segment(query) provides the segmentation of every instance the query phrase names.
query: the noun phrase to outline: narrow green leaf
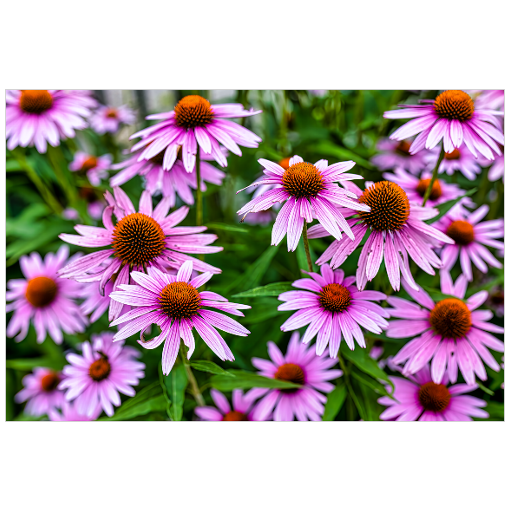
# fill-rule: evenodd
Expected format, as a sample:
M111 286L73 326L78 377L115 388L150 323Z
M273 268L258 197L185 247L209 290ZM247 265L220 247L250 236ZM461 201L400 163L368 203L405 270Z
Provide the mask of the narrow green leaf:
M367 349L356 346L352 352L344 341L341 344L341 354L363 372L376 379L381 379L387 381L393 388L393 385L385 372L380 368L375 360L370 357Z
M173 367L170 373L165 379L165 385L167 389L168 396L171 402L169 413L170 418L174 421L180 421L182 418L183 410L183 406L185 398L185 392L188 382L185 365L181 364Z
M476 381L480 389L486 393L492 396L494 395L494 391L491 390L485 386L479 381L478 380Z
M237 232L247 233L249 230L245 228L233 225L231 225L220 223L209 223L207 226L208 229L215 230L219 230Z
M234 375L227 371L223 369L214 363L210 361L202 360L197 361L190 362L190 366L196 370L204 372L212 373L213 374L224 375L228 377L235 377Z
M277 283L272 283L265 286L259 287L254 288L231 296L235 298L240 297L259 297L278 296L282 293L295 289L292 286L291 282L275 282Z
M379 417L381 413L381 410L377 402L377 398L374 392L367 386L363 384L355 384L355 391L359 391L363 402L363 406L365 413L365 421L379 421Z
M495 420L504 420L504 405L503 403L495 402L488 402L486 407L482 408L484 410L488 412L490 416L490 419Z
M376 392L378 394L383 396L387 396L393 399L395 398L391 395L393 394L388 393L385 386L378 381L358 370L353 367L350 373L351 376L365 386Z
M100 418L100 421L121 421L130 419L147 414L154 411L163 412L166 407L166 399L161 393L159 396L153 397L131 406L127 409L123 410L122 407L111 417Z
M37 367L50 368L50 369L61 370L65 364L65 360L54 359L45 357L35 358L14 359L6 360L6 368L22 371L30 371Z
M271 378L267 378L254 373L248 372L241 370L229 370L230 374L235 376L235 378L218 375L212 377L210 381L211 386L222 391L230 391L234 389L265 388L296 389L301 387L301 385L289 382Z
M347 389L346 384L342 383L328 394L322 421L333 421L340 411L344 403L347 396Z
M269 267L272 260L278 251L278 246L270 246L256 261L252 263L244 273L225 289L227 294L234 289L239 289L239 291L243 291L257 287Z
M479 189L475 187L467 192L462 196L452 200L443 203L435 207L439 212L437 216L428 220L425 220L425 223L432 224L436 222L440 219L446 214L458 203L462 200L462 198L468 197L472 195Z
M333 156L340 159L342 161L351 160L365 168L370 169L374 168L372 164L367 160L358 155L350 150L339 146L328 140L324 140L314 145L314 149L318 153L323 154L327 156Z

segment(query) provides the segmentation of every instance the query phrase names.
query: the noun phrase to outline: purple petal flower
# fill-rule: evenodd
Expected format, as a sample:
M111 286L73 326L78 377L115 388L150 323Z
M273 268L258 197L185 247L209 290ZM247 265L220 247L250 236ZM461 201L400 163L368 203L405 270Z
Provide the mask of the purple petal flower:
M481 167L489 165L492 161L482 157L476 158L469 150L465 143L449 153L445 153L445 156L438 169L439 174L445 173L451 176L456 171L460 171L468 180L475 180L477 176L481 171ZM441 151L437 147L429 151L424 151L424 157L427 165L427 169L431 172L435 167Z
M486 406L486 401L464 394L476 389L478 385L460 384L447 387L448 378L446 374L439 382L434 381L431 376L430 368L428 363L414 375L409 375L407 380L400 377L389 377L395 387L393 395L394 399L386 396L378 399L379 403L388 407L380 416L381 420L412 421L471 421L472 417L483 418L489 417L488 413L480 408ZM392 390L388 386L388 391Z
M259 369L259 374L267 377L297 383L303 386L298 389L279 389L255 388L249 391L246 396L252 399L261 398L255 407L252 415L254 420L293 421L294 417L301 421L320 421L324 411L324 405L327 399L324 393L329 393L334 389L334 385L328 381L336 379L342 375L342 370L330 368L337 363L337 359L332 359L325 356L317 356L313 350L300 341L298 332L292 334L285 357L273 342L268 342L268 350L271 361L252 357L252 364Z
M89 120L91 126L98 134L113 133L117 132L122 124L126 125L130 125L134 124L136 117L132 109L124 105L118 107L106 106L101 106L94 111Z
M90 183L94 186L100 186L101 180L108 177L107 171L111 168L112 156L108 154L98 157L93 156L84 152L77 152L74 157L74 159L69 166L69 170L77 172L85 172Z
M253 421L253 412L254 398L250 398L248 394L245 395L242 390L238 389L233 390L232 395L232 407L225 396L217 390L211 389L211 396L217 408L209 406L196 407L195 412L203 421Z
M188 348L188 360L196 347L193 335L194 329L220 359L234 361L234 356L217 329L239 336L247 336L250 332L240 324L229 317L205 308L214 308L234 315L245 316L238 310L252 308L246 305L231 303L214 293L206 291L201 292L197 289L212 277L212 273L205 273L192 279L193 264L190 260L182 264L176 276L164 273L155 267L149 267L147 275L140 272L132 272L131 277L138 285L120 285L118 290L110 294L111 299L121 304L132 306L132 310L111 323L110 326L125 324L115 336L113 340L122 340L140 331L140 346L151 349L156 348L164 342L162 361L163 375L169 375L177 356L181 339ZM144 334L153 323L161 328L161 334L150 340L144 340Z
M62 413L60 413L54 409L50 410L48 414L51 421L93 421L98 418L102 411L99 401L91 416L84 414L78 412L75 404L64 401L62 407Z
M427 151L421 151L415 154L410 154L409 150L412 144L407 140L397 141L389 139L382 139L377 144L377 149L381 152L371 159L372 163L381 170L392 170L396 168L401 168L417 176L427 165L425 158Z

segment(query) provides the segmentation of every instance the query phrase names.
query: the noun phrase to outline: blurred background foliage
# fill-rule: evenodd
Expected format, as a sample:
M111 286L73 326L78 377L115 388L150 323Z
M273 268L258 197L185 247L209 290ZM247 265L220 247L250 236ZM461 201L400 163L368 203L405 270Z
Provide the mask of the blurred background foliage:
M277 312L277 294L273 297L234 297L247 290L277 282L291 282L300 277L306 261L302 240L297 252L288 253L285 240L277 247L270 246L272 223L266 226L239 222L236 211L252 197L246 191L235 194L262 174L259 157L275 161L297 154L311 162L326 158L330 163L347 160L356 161L353 171L370 181L383 180L382 173L369 162L376 153L376 143L382 137L387 137L401 122L383 119L383 112L403 103L415 103L422 98L434 98L439 91L344 90L340 91L266 90L228 90L200 91L183 90L179 91L93 91L101 103L116 106L127 104L137 112L137 124L123 127L117 134L98 135L89 128L42 155L33 148L7 150L6 171L6 249L7 280L22 277L18 262L21 256L37 250L41 255L56 251L62 243L57 237L61 232L72 233L75 223L98 225L87 213L87 202L101 197L109 187L107 179L94 189L83 174L70 172L68 168L77 149L98 156L112 153L115 163L123 160L130 148L129 135L153 123L143 119L148 114L171 110L179 99L191 93L201 94L213 103L241 102L244 106L262 110L263 114L242 119L241 123L261 137L262 141L257 149L242 148L243 158L230 154L223 186L208 185L204 197L204 223L219 237L215 244L224 248L222 252L206 256L206 261L223 270L211 280L207 288L232 300L253 306L240 321L252 332L245 338L222 334L237 359L232 363L221 363L200 339L191 361L210 360L225 369L240 369L252 372L251 357L267 358L267 341L273 340L285 351L291 333L283 333L279 328L292 312ZM354 396L346 391L343 377L336 381L337 388L328 398L324 420L377 420L383 409L376 401L385 390L379 380L388 377L367 354L376 341L384 347L383 359L396 353L409 339L391 339L366 332L367 348L357 359L345 351L345 359ZM107 313L82 334L64 336L64 343L58 347L49 336L41 345L36 343L33 325L22 343L7 339L6 420L32 419L23 414L23 405L15 404L13 397L22 387L21 379L37 365L60 369L65 365L65 354L94 333L108 330ZM123 405L117 409L113 419L156 420L181 418L168 398L168 385L179 384L181 365L177 365L167 380L162 380L160 372L161 349L145 350L138 346L146 366L145 377L136 388L137 396L130 399L122 395ZM486 219L503 218L503 182L490 183L485 168L475 181L468 181L460 172L451 177L443 173L440 178L457 184L466 191L477 188L472 198L478 206L486 202L491 207ZM473 395L487 400L491 420L503 420L503 371L496 373L487 367L488 379ZM467 295L483 288L494 293L503 286L504 271L490 267L487 276L476 270ZM183 419L194 419L195 400L185 391L186 381L180 381ZM439 273L432 277L411 264L418 284L428 289L439 289ZM210 404L211 373L193 370L206 402ZM142 179L137 176L122 187L136 205L143 188ZM383 267L367 288L393 294ZM312 260L316 260L331 242L331 238L311 239ZM360 247L341 266L347 275L355 274ZM66 220L62 212L69 207L78 211L79 220ZM195 215L193 206L183 224L193 226ZM90 251L70 245L71 253ZM457 265L451 273L454 280L461 272ZM495 316L493 323L503 326L503 318ZM126 343L137 346L135 336ZM497 360L501 363L501 354L493 352Z

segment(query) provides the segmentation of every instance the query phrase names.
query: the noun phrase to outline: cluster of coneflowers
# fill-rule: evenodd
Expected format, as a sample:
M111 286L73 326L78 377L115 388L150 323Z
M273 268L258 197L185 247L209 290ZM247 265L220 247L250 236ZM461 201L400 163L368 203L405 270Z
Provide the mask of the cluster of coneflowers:
M366 182L364 191L353 182L364 177L349 172L356 164L351 161L332 163L322 159L312 164L295 155L279 163L260 158L264 175L251 185L259 188L252 199L238 211L242 221L258 217L261 223L274 220L271 244L278 245L286 235L288 251L295 251L302 237L308 261L307 276L292 283L296 290L281 294L279 310L295 311L281 326L283 332L307 328L301 336L294 332L285 356L274 343L267 344L271 361L253 358L253 364L263 376L299 384L300 388L234 390L232 407L224 395L215 390L210 393L217 408L198 405L195 413L204 420L321 420L326 399L341 371L332 368L337 362L342 337L350 350L366 348L364 330L394 338L412 338L391 361L406 379L394 376L395 393L379 401L388 408L380 418L404 420L463 420L485 416L484 401L462 394L477 389L476 378L487 380L485 365L497 371L500 367L488 349L503 352L503 343L490 333L503 333L503 329L489 322L493 313L480 309L489 295L483 290L463 299L473 275L471 263L482 272L502 265L486 246L503 251L503 220L482 221L489 208L484 205L472 212L472 200L464 197L435 224L428 223L440 214L436 206L466 194L457 186L438 179L439 173L460 171L471 180L486 162L502 156L502 112L481 94L475 102L467 92L448 90L431 99L384 114L389 119L411 119L380 144L374 164L387 171L382 182ZM83 332L88 322L97 320L105 311L117 333L104 333L81 345L82 354L67 354L68 365L61 374L40 370L29 376L18 400L31 400L26 409L56 419L95 419L103 409L109 416L120 403L119 392L131 396L145 366L134 359L140 354L122 342L139 332L139 345L150 350L162 346L162 373L169 375L181 350L189 361L195 348L195 332L222 361L234 361L234 354L217 330L244 337L250 331L226 314L242 317L246 305L233 303L203 286L222 270L204 262L204 255L220 251L214 234L204 233L201 197L205 181L220 185L224 174L206 161L227 167L227 152L242 156L239 146L257 148L261 138L230 119L260 114L239 104L214 105L199 95L182 98L172 111L146 117L159 122L131 136L140 140L131 148L132 156L113 167L110 159L77 153L70 170L85 171L92 186L107 176L107 169L122 169L110 182L114 193L106 192L101 227L75 225L76 235L61 234L61 240L93 251L68 258L66 247L42 260L37 253L19 260L26 279L9 281L8 311L15 311L6 333L23 341L32 320L40 343L49 335L59 344L64 334ZM47 139L52 146L85 126L92 100L86 93L73 91L10 91L8 95L7 127L8 147L33 145L44 153ZM427 275L440 271L441 291L449 297L435 302L415 281L409 258ZM390 285L396 293L403 286L412 301L365 289L380 271L383 260ZM145 176L146 187L136 208L120 186L136 175ZM314 272L308 239L333 237L331 244L317 260L321 272ZM181 226L189 211L186 205L172 211L178 195L186 204L194 204L193 189L196 193L196 227ZM356 274L346 275L340 266L360 247ZM90 121L96 130L110 131L112 112L100 110L104 123ZM459 258L462 274L454 284L449 273ZM467 384L456 384L459 370ZM163 195L153 208L153 195ZM160 333L148 339L154 326ZM306 345L316 338L314 349Z

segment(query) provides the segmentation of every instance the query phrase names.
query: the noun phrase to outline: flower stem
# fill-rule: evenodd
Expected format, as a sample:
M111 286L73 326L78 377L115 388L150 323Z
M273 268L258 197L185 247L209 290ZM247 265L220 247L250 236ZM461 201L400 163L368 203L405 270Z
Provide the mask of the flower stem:
M343 372L343 376L349 393L354 404L357 409L361 419L365 420L364 412L352 387L347 369L344 361L339 351L338 357L341 368Z
M438 170L440 165L444 158L445 153L444 149L444 145L442 145L440 154L435 167L433 171L432 177L428 186L425 192L422 207L424 207L431 193L432 189L433 186L437 178L438 174Z
M196 217L196 226L202 226L203 222L203 202L201 186L200 160L200 154L199 149L197 149L196 162L197 191Z
M180 350L181 358L186 370L189 382L191 387L191 392L198 406L205 406L205 401L201 393L199 388L195 377L189 364L185 354L183 345L181 343Z
M309 244L307 233L307 223L305 219L303 227L303 234L304 246L307 259L308 266L309 272L313 272L313 267L311 259Z

